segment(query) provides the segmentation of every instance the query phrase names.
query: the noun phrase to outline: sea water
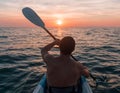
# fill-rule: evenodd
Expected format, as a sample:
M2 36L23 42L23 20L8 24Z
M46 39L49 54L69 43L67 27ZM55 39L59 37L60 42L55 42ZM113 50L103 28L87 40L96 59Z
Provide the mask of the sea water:
M32 93L42 76L46 71L45 64L42 59L41 54L40 52L42 47L43 47L47 44L53 41L53 40L43 29L39 28L19 28L1 27L0 30L0 93ZM76 28L70 27L72 28L48 28L48 29L55 37L60 39L64 37L65 36L71 36L75 39L76 43L76 48L73 54L74 57L86 66L88 67L88 68L94 76L98 77L103 76L107 77L107 80L99 83L97 87L95 87L93 83L92 88L94 92L95 93L120 93L120 28L118 27L96 27L82 28L78 27ZM55 55L59 55L59 50L57 49L52 49L52 54ZM95 82L88 79L89 83Z

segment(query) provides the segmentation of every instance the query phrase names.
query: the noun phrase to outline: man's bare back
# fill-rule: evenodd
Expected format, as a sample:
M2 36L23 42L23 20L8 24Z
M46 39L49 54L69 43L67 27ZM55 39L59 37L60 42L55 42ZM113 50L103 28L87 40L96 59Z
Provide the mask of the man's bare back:
M72 86L77 84L77 79L78 81L81 75L82 75L82 71L84 71L85 67L80 63L75 61L71 58L67 56L67 57L63 55L58 57L54 57L50 55L48 55L44 58L49 60L45 61L47 64L47 77L49 86L62 87Z

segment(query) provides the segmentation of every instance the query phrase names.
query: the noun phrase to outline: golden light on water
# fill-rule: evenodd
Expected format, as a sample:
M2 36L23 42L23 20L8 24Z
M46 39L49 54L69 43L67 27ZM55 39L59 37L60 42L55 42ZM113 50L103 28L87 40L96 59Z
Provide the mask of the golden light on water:
M60 40L63 36L61 35L63 34L63 30L60 28L58 28L57 35L59 38Z

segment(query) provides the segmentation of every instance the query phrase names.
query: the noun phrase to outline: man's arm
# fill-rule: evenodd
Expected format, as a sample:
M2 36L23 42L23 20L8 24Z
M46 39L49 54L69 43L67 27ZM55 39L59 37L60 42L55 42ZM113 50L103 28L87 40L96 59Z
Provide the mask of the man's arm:
M41 52L42 56L42 57L46 63L46 60L48 60L53 57L53 56L48 53L48 50L49 52L54 45L58 45L60 41L61 40L56 40L51 43L42 48Z
M88 67L86 67L82 64L78 62L79 68L80 66L81 73L83 76L88 77L90 76L89 70L86 68Z
M90 74L87 68L83 69L82 73L85 77L89 77L90 75Z

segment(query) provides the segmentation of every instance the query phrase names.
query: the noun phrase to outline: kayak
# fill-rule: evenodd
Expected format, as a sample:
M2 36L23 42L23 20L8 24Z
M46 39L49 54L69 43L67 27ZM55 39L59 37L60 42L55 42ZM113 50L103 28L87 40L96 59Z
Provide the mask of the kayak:
M34 90L33 93L46 93L47 91L47 81L46 74L44 74L41 79L37 86ZM81 78L82 89L82 93L93 93L91 88L88 83L85 77L83 75ZM80 87L81 89L81 86L78 86L78 89ZM78 93L80 93L79 91Z

